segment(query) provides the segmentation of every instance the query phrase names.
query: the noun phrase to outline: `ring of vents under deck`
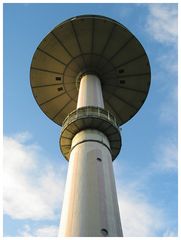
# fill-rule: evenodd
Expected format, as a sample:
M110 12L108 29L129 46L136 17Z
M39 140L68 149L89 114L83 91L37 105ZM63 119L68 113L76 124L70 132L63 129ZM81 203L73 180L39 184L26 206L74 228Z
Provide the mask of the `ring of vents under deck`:
M33 94L42 111L52 120L62 127L60 138L60 148L64 156L69 162L68 171L60 224L59 236L110 236L123 236L116 191L112 162L118 154L121 148L121 137L119 128L136 114L143 104L149 91L151 77L149 60L142 45L130 31L121 24L107 17L94 15L82 15L68 20L55 27L42 41L34 54L31 66L31 85Z

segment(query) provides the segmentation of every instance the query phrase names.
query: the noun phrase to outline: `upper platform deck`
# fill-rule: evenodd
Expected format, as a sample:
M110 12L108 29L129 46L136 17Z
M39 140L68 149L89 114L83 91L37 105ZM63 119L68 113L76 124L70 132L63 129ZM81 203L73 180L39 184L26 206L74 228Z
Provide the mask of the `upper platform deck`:
M42 111L52 120L61 126L68 114L76 108L79 84L82 75L88 73L92 73L97 75L101 82L105 108L115 116L118 125L122 125L134 116L142 106L147 96L149 90L151 77L149 60L144 49L141 44L131 32L121 24L109 18L95 15L84 15L72 18L60 24L56 27L45 37L36 50L32 61L30 73L32 91L35 98Z

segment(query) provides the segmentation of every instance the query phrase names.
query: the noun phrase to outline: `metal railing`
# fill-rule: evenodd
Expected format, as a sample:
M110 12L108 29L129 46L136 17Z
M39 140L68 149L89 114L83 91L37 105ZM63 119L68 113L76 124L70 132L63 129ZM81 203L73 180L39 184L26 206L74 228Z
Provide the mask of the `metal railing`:
M65 128L72 122L77 119L82 118L91 117L100 118L110 122L111 123L117 128L119 128L118 127L115 116L113 115L108 111L99 107L91 106L85 106L87 107L83 107L76 109L69 114L65 119L63 122L63 128Z

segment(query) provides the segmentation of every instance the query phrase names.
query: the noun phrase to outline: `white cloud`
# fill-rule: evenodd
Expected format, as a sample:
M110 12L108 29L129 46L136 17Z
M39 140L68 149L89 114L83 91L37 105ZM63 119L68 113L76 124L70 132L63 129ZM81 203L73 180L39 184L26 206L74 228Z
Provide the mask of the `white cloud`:
M176 43L178 35L178 22L177 18L178 14L177 12L177 8L175 4L149 4L148 6L149 14L147 18L146 25L146 29L147 31L150 35L152 37L157 41L163 43L171 44Z
M20 236L25 237L32 237L32 234L30 233L31 229L29 225L25 224L27 225L24 225L22 230L20 231L18 231L20 235Z
M162 95L158 97L162 100L161 101L157 109L156 109L159 120L164 124L168 124L172 127L177 128L178 108L178 55L177 50L172 48L167 48L167 51L165 51L160 54L155 58L157 69L157 71L153 64L153 72L152 81L154 81L153 85L157 86L155 90L157 94Z
M28 140L32 139L32 135L27 131L23 131L25 132L18 133L14 135L13 134L13 139L21 143L27 142Z
M153 76L153 80L158 80L157 86L157 92L158 94L162 94L160 98L161 100L159 107L157 111L158 116L161 123L169 125L173 128L177 128L178 108L178 69L177 52L174 50L170 51L170 50L165 53L164 54L159 56L156 60L159 67L157 71L156 76Z
M155 148L155 152L156 160L152 165L153 168L158 170L161 171L177 171L178 167L178 153L177 144L175 139L168 138L163 140L159 143L157 145Z
M135 189L128 185L123 187L122 186L122 190L118 190L118 199L121 217L123 231L123 235L126 237L151 237L156 236L158 231L162 231L164 229L166 220L163 217L163 213L161 209L159 209L149 202L145 197L143 193Z
M154 40L163 44L166 50L158 49L154 49L156 55L152 68L152 81L155 81L155 84L157 84L157 90L158 94L162 93L161 100L162 100L157 109L158 119L164 124L172 124L173 127L177 121L177 92L178 88L177 84L178 80L178 52L177 48L178 30L178 13L177 4L166 4L164 3L160 4L157 3L153 4L147 4L148 10L148 14L146 18L145 25L145 31L149 34L150 38Z
M59 207L61 203L63 195L64 183L65 178L60 176L56 170L45 161L40 164L40 159L45 158L40 150L39 146L32 144L28 144L25 142L27 134L20 134L19 137L4 137L4 213L15 219L30 219L34 220L47 219L52 219L56 217L56 211ZM65 174L60 166L59 172L64 176Z
M17 138L5 137L4 140L4 161L5 169L4 173L5 177L4 198L4 210L11 218L18 219L30 219L34 220L55 218L57 208L61 205L62 197L64 190L64 183L54 168L47 164L42 168L40 173L39 162L40 157L39 154L40 147L36 145L24 143L17 141ZM125 237L140 236L155 236L158 230L159 231L165 232L165 235L174 235L174 231L170 230L168 232L162 230L165 229L166 220L163 215L163 209L159 209L144 196L144 192L139 189L139 181L132 183L123 184L120 179L116 179L117 183L117 186L125 186L118 189L118 198L122 220L123 232ZM31 229L29 225L25 225L19 232L19 235L24 237L39 236L39 237L48 236L53 237L57 235L58 226L51 225L41 226ZM168 156L172 156L175 151L174 146L173 148L164 155L167 168L175 168L175 164L171 163L167 158ZM119 167L115 169L119 172Z
M167 229L163 235L163 237L174 237L178 236L178 235L177 231L174 231Z
M174 76L176 75L177 77L178 69L178 54L177 50L173 49L174 48L170 49L170 47L167 51L158 56L157 60L156 58L158 64L159 64L161 70L165 71L168 74L173 77L173 74L175 74ZM173 79L171 81L172 85L173 83Z
M42 226L36 229L31 229L31 227L27 224L23 226L21 231L20 229L19 232L18 230L20 236L23 237L57 237L58 233L58 227L54 225L46 226Z
M162 200L155 199L155 195L150 199L148 188L150 187L149 183L152 182L152 178L154 178L155 173L163 172L163 165L161 169L158 165L154 166L149 166L141 172L139 172L139 169L136 170L137 174L135 174L134 170L128 166L122 163L120 168L118 163L114 164L115 176L117 176L115 179L117 188L118 200L121 218L124 237L152 237L173 236L177 236L176 232L175 227L172 227L173 219L168 218L168 209L162 204ZM129 176L133 176L132 175L136 176L130 180ZM170 169L174 166L169 165ZM125 174L125 172L129 172L129 174ZM151 190L154 192L154 189ZM168 164L167 167L168 170Z
M178 91L177 86L172 86L172 90L165 96L165 100L161 103L158 114L159 118L162 123L170 124L172 128L175 127L177 128L178 112Z
M58 234L58 227L56 226L51 225L53 226L46 226L39 228L35 231L34 235L38 237L56 237Z
M160 206L162 201L160 201L158 206L158 201L154 202L154 199L151 203L144 190L149 188L149 183L152 179L155 173L170 172L177 172L177 145L176 140L171 138L166 139L162 139L162 142L158 141L160 142L155 145L155 161L146 169L139 175L137 174L134 180L128 180L128 176L124 177L124 173L122 172L120 177L118 179L118 173L120 176L120 171L119 166L116 166L115 171L118 195L118 199L121 217L122 221L123 233L125 237L143 237L165 236L163 237L177 236L177 232L175 228L171 226L172 219L167 216L168 211L164 206ZM129 172L130 175L132 175L129 168L126 169L123 165L124 172Z

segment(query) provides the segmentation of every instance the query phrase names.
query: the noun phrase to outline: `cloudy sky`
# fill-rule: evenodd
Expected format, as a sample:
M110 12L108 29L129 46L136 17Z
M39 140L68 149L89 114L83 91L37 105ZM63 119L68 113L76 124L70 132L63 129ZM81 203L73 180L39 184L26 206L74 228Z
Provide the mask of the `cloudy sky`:
M56 236L59 223L68 163L60 153L59 144L60 127L47 118L37 105L32 95L29 76L31 60L36 48L44 37L58 24L71 17L83 14L99 14L112 18L126 26L140 41L146 50L151 64L152 80L150 91L147 99L140 111L129 122L122 126L122 138L123 144L121 152L113 164L114 168L120 210L124 236L129 237L151 236L164 237L177 236L178 225L177 188L177 94L178 85L177 68L177 39L178 35L177 28L177 4L60 4L4 4L3 8L4 16L4 106L4 236L15 237L37 236L41 237Z

